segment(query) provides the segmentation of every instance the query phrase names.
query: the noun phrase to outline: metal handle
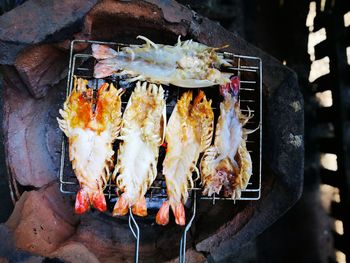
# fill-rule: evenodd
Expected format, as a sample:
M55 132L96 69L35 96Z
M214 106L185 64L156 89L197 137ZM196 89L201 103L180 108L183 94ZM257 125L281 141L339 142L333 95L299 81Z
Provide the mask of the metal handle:
M135 253L134 262L137 263L139 262L139 248L140 234L140 230L138 225L132 213L131 208L129 208L129 227L133 235L136 240L135 245Z
M187 233L188 231L191 227L196 214L196 192L197 191L193 190L193 212L192 216L190 220L186 226L183 233L182 237L180 241L179 261L179 263L185 263L186 259L186 245Z

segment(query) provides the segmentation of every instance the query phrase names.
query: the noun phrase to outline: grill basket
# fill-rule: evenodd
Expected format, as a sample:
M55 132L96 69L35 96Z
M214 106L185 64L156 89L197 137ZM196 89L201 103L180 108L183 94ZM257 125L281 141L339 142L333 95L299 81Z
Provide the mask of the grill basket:
M261 193L261 152L262 148L261 144L262 138L262 63L260 58L240 55L224 52L223 57L230 62L232 66L221 69L222 71L231 73L240 77L240 89L239 100L241 111L246 114L250 111L253 115L244 128L251 130L258 129L257 131L249 135L247 141L247 148L250 153L253 165L253 172L247 187L242 193L240 199L232 200L231 198L215 195L211 197L201 195L202 190L199 183L195 182L195 187L190 189L189 202L192 207L192 214L184 230L180 245L180 254L179 258L180 262L185 262L186 240L186 235L195 217L197 199L204 200L211 200L214 205L217 200L237 201L236 200L259 200ZM103 79L93 79L93 69L97 61L92 57L91 44L102 44L107 45L118 51L128 45L112 42L107 42L84 40L73 40L71 44L66 96L69 96L73 86L73 76L79 77L89 80L89 86L96 89L105 82L113 83L120 81L112 77L108 77ZM59 175L60 183L60 191L65 194L76 194L79 188L79 184L72 170L68 155L68 144L65 136L62 136L62 144ZM165 180L161 173L161 164L164 158L165 152L161 147L160 152L158 170L158 176L146 194L148 209L158 210L159 206L167 197ZM171 86L163 86L165 92L167 112L168 119L174 107L182 92L187 89ZM212 104L216 121L219 115L219 110L220 96L217 87L202 88L208 98L212 99ZM135 262L138 262L140 230L136 221L130 210L129 213L129 226L136 240L135 251ZM109 206L117 200L117 194L118 190L115 184L109 179L104 192ZM122 110L124 109L129 99L133 88L130 86L122 97ZM89 45L83 53L75 53L76 46L83 43ZM118 141L114 147L118 148ZM197 89L193 89L195 93Z

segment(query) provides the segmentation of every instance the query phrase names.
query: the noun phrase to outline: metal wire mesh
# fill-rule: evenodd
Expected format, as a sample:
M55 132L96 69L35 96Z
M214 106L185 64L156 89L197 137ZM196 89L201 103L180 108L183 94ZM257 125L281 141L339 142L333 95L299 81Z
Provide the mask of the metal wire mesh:
M253 173L251 177L247 188L242 191L242 195L238 200L259 200L261 192L261 147L262 125L262 63L260 58L247 56L236 55L225 52L223 54L226 59L230 61L233 66L223 68L222 70L239 76L241 80L240 97L240 105L242 113L248 113L248 110L255 115L252 117L244 128L251 129L261 128L254 133L249 135L247 141L247 147L252 159L253 165ZM90 45L94 43L108 45L117 50L126 45L112 42L89 41L83 40L73 40L71 45L68 80L67 81L67 97L72 90L73 80L73 76L84 78L90 81L88 85L96 89L104 82L116 82L116 78L110 77L102 79L93 79L93 71L96 60L92 57ZM67 155L68 149L66 138L63 135L62 140L61 159L59 175L60 181L60 189L62 193L73 194L77 192L79 185L73 171ZM166 152L161 146L158 168L158 175L146 195L148 206L150 208L155 207L160 204L157 200L167 198L166 191L166 184L161 172L161 164ZM169 118L178 98L185 89L172 86L163 86L165 92L167 112ZM216 120L219 115L219 104L221 99L217 87L211 87L203 89L208 98L212 99L212 104ZM117 187L113 182L109 181L104 192L111 202L117 197ZM197 181L195 188L188 190L193 190L198 191L201 199L212 200L214 204L216 200L233 200L222 196L217 196L209 197L201 195L201 190L200 185ZM82 53L74 53L76 44L86 43L90 46ZM133 89L130 87L122 97L122 109L126 105ZM117 141L114 148L118 147Z

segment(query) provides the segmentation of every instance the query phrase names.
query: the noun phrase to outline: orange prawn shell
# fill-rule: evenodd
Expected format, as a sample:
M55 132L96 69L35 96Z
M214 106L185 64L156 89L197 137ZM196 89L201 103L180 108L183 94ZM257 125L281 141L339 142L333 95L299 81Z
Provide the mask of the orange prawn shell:
M211 105L211 101L206 99L204 92L200 91L194 100L192 92L185 92L178 101L170 118L168 123L166 135L167 145L167 150L163 165L163 171L166 181L168 197L168 201L164 202L157 215L156 220L157 223L163 225L167 224L169 220L169 205L175 216L175 222L180 225L185 225L185 213L183 205L187 200L189 187L194 187L192 173L195 172L199 178L199 172L196 164L200 154L210 145L213 136L214 114Z
M64 104L63 110L59 110L63 119L57 119L61 130L65 133L69 140L69 156L72 163L72 167L77 177L81 188L77 194L76 205L76 213L80 214L85 212L92 206L101 211L106 211L106 203L103 194L103 189L109 176L110 170L113 166L112 160L114 153L112 144L119 134L121 123L121 96L123 92L121 89L117 89L112 85L104 84L99 88L96 99L94 97L93 90L87 87L88 81L83 79L75 79L74 88ZM93 108L93 104L97 104L94 112Z

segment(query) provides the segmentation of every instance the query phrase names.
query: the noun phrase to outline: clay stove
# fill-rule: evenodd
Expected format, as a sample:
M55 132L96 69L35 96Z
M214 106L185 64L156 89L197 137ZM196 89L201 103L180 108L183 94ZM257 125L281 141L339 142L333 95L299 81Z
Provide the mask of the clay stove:
M46 257L56 257L67 261L102 262L133 261L135 239L129 229L128 218L112 218L107 214L93 212L77 217L73 211L73 198L61 194L59 179L62 135L55 119L65 98L70 42L75 39L114 41L134 44L136 35L145 35L156 42L174 44L179 34L211 46L230 45L229 52L260 57L265 65L262 79L263 101L262 166L261 197L258 201L238 201L234 206L232 202L219 201L214 205L204 201L197 204L196 217L187 236L187 260L198 263L209 258L215 261L223 260L259 234L295 203L300 196L303 170L303 104L294 73L271 57L216 24L173 1L73 1L62 1L58 4L52 1L31 0L0 18L0 24L6 25L0 29L0 62L4 73L3 92L3 129L7 162L17 203L14 211L5 226L16 248ZM154 225L152 220L137 220L141 234L140 245L140 262L165 261L178 257L182 228L174 225L163 227ZM78 43L74 51L84 53L88 47L87 43ZM32 22L18 21L15 17L24 17ZM41 9L40 15L36 14L38 5Z

